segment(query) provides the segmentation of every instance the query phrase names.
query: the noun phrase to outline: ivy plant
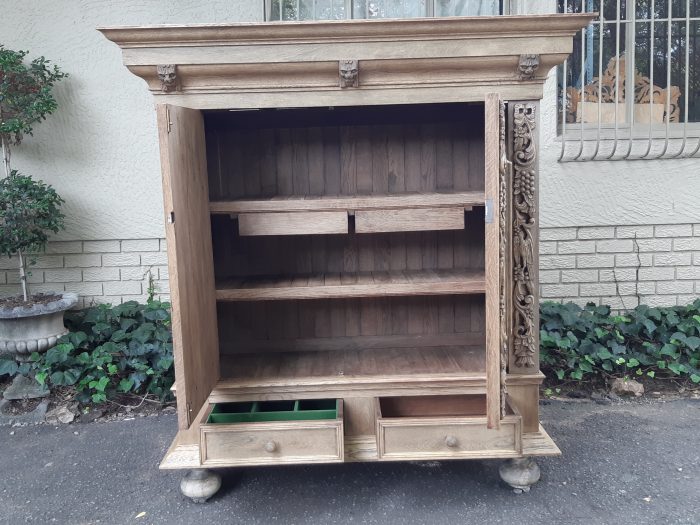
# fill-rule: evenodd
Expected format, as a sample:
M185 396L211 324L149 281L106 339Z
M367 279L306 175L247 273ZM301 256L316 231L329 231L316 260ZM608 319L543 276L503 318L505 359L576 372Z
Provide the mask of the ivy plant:
M169 390L173 383L173 358L169 303L150 299L145 305L132 301L116 306L102 305L83 310L67 317L70 333L60 339L57 345L43 354L33 353L32 359L37 381L41 384L75 387L77 399L82 402L102 403L122 393L152 394L164 399L169 396Z
M686 378L695 383L700 383L700 298L688 305L663 308L658 308L642 305L623 315L613 315L609 307L589 304L582 308L575 304L542 303L540 310L541 365L544 371L555 376L560 380L568 379L579 380L586 378L604 378L612 376L646 376L652 378L659 376Z

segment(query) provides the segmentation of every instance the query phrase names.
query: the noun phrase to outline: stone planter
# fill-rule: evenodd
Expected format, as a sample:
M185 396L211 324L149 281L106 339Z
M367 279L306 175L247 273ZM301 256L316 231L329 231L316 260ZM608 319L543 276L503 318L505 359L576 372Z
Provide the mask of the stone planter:
M32 352L44 352L57 344L58 339L69 331L63 325L64 312L76 304L78 297L76 293L63 293L61 299L47 304L36 304L28 307L0 308L0 354L13 354L18 361L27 361Z

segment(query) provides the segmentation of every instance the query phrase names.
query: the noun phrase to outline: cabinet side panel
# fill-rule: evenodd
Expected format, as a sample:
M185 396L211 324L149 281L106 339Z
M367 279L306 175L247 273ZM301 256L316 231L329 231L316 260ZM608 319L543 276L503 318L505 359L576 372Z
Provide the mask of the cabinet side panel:
M172 324L174 351L174 362L177 388L178 424L180 429L188 429L219 377L218 340L216 324L216 307L210 220L208 208L208 187L204 124L200 111L174 106L158 105L157 109L166 222L166 233L172 305Z

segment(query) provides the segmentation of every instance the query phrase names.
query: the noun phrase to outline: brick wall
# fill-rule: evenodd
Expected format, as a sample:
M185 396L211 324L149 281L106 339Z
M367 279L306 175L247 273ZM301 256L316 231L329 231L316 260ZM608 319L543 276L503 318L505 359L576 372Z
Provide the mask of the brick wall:
M700 295L700 224L677 225L613 226L605 227L545 228L540 231L540 288L542 300L571 301L583 304L589 301L611 305L615 309L629 309L641 304L664 306L690 303Z
M102 302L116 304L131 300L146 301L150 273L154 282L157 296L167 300L169 292L166 248L164 239L140 239L136 240L110 240L51 242L45 253L37 256L35 265L30 268L31 274L28 278L32 292L63 291L76 292L81 296L79 307ZM0 295L17 294L19 289L19 278L15 259L0 258Z
M616 309L628 309L637 306L640 302L651 305L688 304L700 295L700 224L676 225L545 228L540 231L540 292L543 300L605 303ZM146 300L149 270L155 283L158 297L169 298L167 259L164 239L143 239L139 240L77 241L51 243L45 254L39 255L29 280L33 291L70 291L80 293L82 305L107 302L115 304L129 300ZM17 294L18 273L13 259L0 258L0 295Z

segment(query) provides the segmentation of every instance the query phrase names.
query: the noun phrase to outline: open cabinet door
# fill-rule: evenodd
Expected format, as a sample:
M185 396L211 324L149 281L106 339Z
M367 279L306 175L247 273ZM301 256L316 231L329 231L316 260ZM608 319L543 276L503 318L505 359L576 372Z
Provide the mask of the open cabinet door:
M505 117L504 104L497 93L488 93L485 100L485 280L486 284L485 301L486 334L487 428L500 429L500 420L504 412L505 400L503 390L505 378L505 363L502 351L506 343L504 329L506 325L505 284L505 226L505 180L506 159L505 146Z
M216 306L210 219L204 124L201 111L170 105L157 105L157 111L163 186L170 287L172 302L172 326L179 429L188 428L203 405L219 377L219 356Z

